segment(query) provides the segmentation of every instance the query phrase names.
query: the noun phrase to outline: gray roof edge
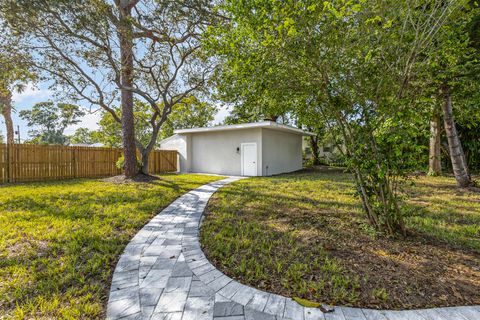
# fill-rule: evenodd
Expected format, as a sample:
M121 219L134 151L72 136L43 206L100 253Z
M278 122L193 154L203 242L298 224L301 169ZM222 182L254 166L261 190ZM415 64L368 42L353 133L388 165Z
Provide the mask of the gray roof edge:
M271 121L264 121L262 122L246 123L230 125L217 126L207 127L203 127L187 129L183 129L175 130L174 133L177 134L198 133L203 132L211 132L233 130L238 130L256 128L263 128L277 130L282 131L286 131L302 135L309 136L314 136L314 134L292 126L281 124Z

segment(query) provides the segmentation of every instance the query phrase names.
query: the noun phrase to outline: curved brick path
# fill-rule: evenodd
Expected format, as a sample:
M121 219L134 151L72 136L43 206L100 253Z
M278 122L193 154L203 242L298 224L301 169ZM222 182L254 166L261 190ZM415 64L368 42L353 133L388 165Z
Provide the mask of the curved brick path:
M291 299L265 292L243 285L228 277L211 265L201 250L198 235L202 214L211 195L221 187L231 182L241 179L240 177L232 177L207 184L185 194L172 203L140 230L127 246L118 263L114 272L107 310L107 319L115 320L119 319L204 320L210 319L221 320L311 320L315 319L350 320L480 320L480 306L430 309L408 311L381 311L356 308L336 307L333 312L323 313L318 309L302 307Z

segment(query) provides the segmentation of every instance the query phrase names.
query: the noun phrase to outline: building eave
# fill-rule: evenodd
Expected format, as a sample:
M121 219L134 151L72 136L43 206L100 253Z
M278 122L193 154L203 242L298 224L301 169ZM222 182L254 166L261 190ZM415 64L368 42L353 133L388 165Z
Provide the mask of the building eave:
M223 131L238 130L250 129L257 128L262 128L275 130L293 133L305 136L314 136L315 134L303 130L295 127L281 124L271 121L264 121L262 122L248 123L229 125L196 128L175 130L174 133L177 134L202 133Z

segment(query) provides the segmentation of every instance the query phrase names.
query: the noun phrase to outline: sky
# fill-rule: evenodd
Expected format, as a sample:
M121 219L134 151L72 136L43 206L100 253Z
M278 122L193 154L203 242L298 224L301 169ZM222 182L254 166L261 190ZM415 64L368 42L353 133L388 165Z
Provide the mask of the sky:
M36 103L50 100L57 101L57 97L54 97L54 92L48 88L47 84L40 84L36 89L33 85L29 84L22 93L13 93L13 99L15 111L12 116L16 132L17 130L17 124L20 129L20 134L22 142L27 138L29 129L26 122L17 115L20 110L27 110L32 108ZM84 127L93 130L98 128L98 122L100 119L100 110L92 110L92 113L88 112L85 116L81 118L81 122L66 129L65 134L70 135L74 133L77 128ZM210 125L220 124L229 114L229 110L225 107L219 106L214 120ZM5 137L5 125L2 117L0 117L0 133ZM17 134L14 139L18 139Z

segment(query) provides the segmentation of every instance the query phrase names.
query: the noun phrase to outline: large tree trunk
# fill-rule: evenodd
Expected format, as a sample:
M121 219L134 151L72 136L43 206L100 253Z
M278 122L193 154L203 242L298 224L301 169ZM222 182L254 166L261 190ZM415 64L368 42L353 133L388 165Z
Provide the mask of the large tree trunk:
M14 142L14 131L12 118L11 114L12 110L12 95L10 91L7 91L7 94L3 95L0 94L0 109L3 117L4 117L6 128L6 134L7 144L13 144Z
M141 161L142 165L141 166L141 172L146 175L149 175L149 156L150 152L145 149L141 154Z
M455 178L459 187L467 187L472 184L468 169L467 163L465 157L459 136L456 127L453 114L452 102L449 85L446 85L441 89L445 100L443 106L444 120L444 124L448 142L450 155Z
M430 122L430 133L429 156L429 169L428 174L432 176L438 176L442 174L441 161L441 125L440 120L441 122L440 116L435 110Z
M144 174L148 175L149 173L149 156L154 147L157 140L161 124L158 124L152 128L152 135L150 139L149 143L146 148L139 148L141 155L141 172Z
M310 143L312 151L313 159L313 165L319 165L320 163L320 159L318 141L318 137L316 136L310 136Z
M131 1L125 0L119 0L117 4L120 14L120 26L118 31L118 35L120 44L121 64L121 98L122 116L121 120L122 126L125 172L126 178L131 178L138 174L135 139L133 104L133 92L125 88L133 88L133 42L132 27L129 21L131 14Z

